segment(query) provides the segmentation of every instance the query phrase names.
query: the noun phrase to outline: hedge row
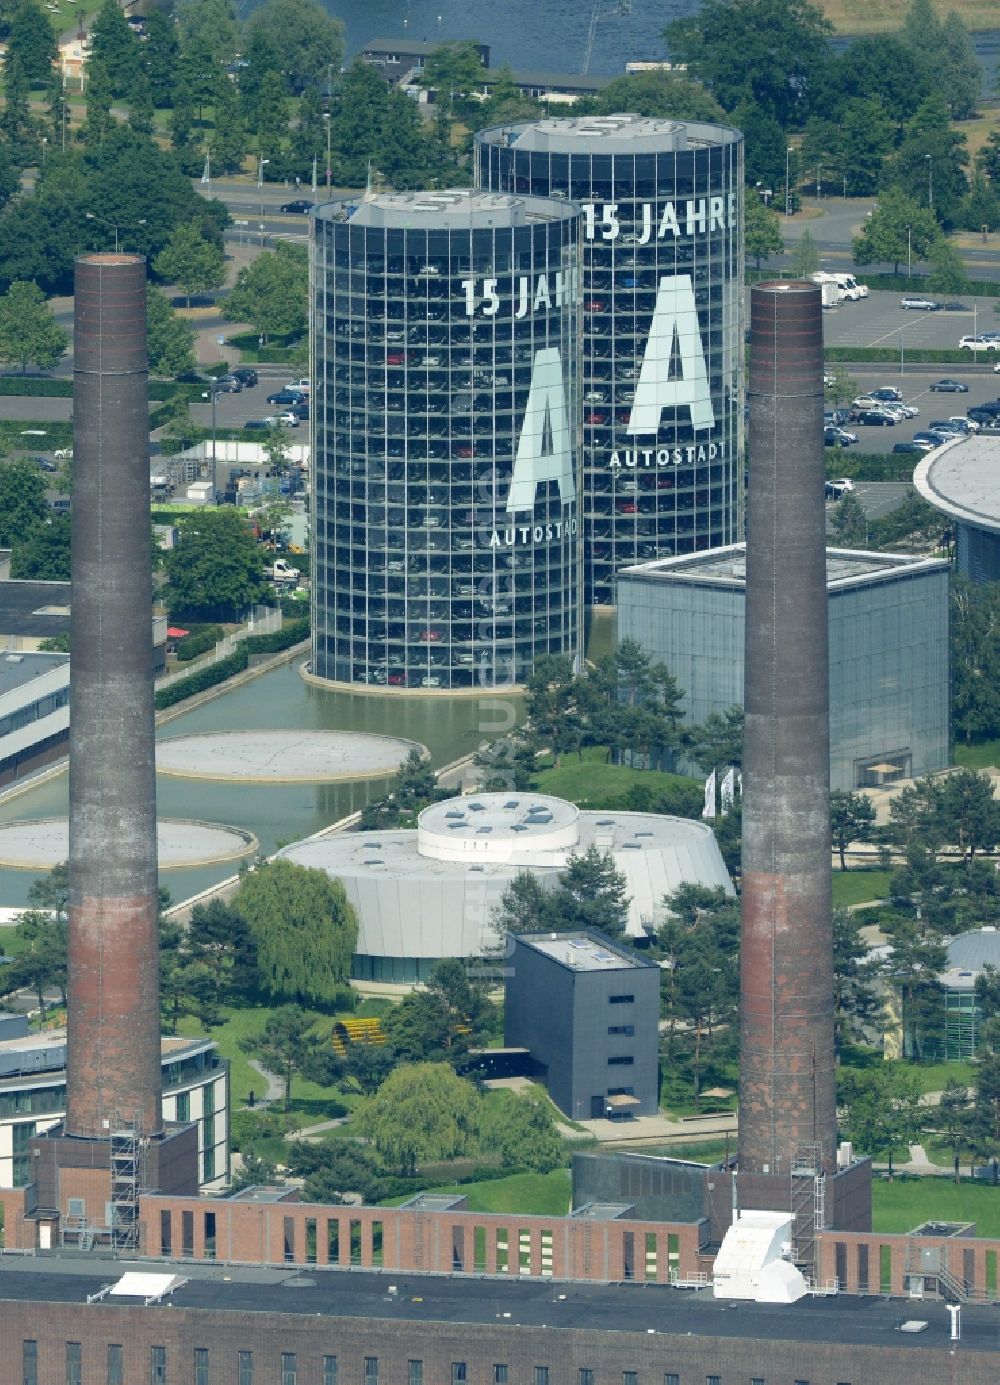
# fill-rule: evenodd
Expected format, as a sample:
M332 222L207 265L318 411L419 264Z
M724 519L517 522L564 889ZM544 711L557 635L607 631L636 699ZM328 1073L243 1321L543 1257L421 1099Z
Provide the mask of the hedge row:
M284 625L280 631L268 634L248 637L243 643L251 654L276 653L291 647L307 638L310 631L310 622L308 616L295 619Z
M223 636L224 632L221 625L214 624L198 631L193 632L179 641L176 647L176 656L179 661L184 662L192 659L212 648Z
M996 359L996 352L973 352L957 348L911 348L907 346L904 350L903 361L910 364L941 364L971 366L982 363L992 365ZM845 345L827 347L824 351L824 359L828 362L877 362L899 364L901 357L899 347L862 347Z
M61 379L4 375L0 379L0 396L69 397L73 395L73 382L69 379Z
M163 710L218 684L245 670L250 662L245 640L228 656L157 692L154 699L156 711Z
M857 277L867 284L871 290L897 291L903 293L933 294L937 298L948 300L975 297L995 298L1000 297L1000 283L991 281L970 281L967 286L958 293L945 293L928 290L928 278L917 276L908 277L904 275L880 274L869 275L862 269L857 272Z
M827 448L825 452L827 479L843 477L869 482L912 481L913 473L921 458L916 454L881 454L858 452L853 447L848 449L840 448Z

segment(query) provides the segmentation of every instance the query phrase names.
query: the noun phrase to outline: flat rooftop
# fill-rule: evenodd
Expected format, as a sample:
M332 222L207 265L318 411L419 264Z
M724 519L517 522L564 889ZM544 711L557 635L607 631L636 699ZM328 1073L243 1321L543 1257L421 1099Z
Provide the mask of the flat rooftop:
M9 579L0 582L0 631L3 635L36 638L50 638L69 629L71 583L58 581L50 582Z
M582 972L619 971L650 967L651 963L633 953L618 949L606 939L583 934L568 933L551 935L535 934L518 936L518 942L528 946L570 970Z
M459 189L458 190L383 192L325 203L317 209L316 216L322 220L350 221L354 225L370 227L375 229L446 230L450 231L523 226L532 221L566 218L575 215L575 209L547 198L517 196L509 194Z
M741 138L737 131L728 126L623 113L602 116L554 117L534 122L494 127L480 135L485 142L504 145L524 152L603 153L627 153L676 152L700 146L729 144Z
M708 585L744 589L746 582L746 545L742 543L683 557L658 559L620 569L616 579ZM947 560L915 556L827 548L827 588L833 591L930 571L947 571Z
M19 692L47 674L55 673L68 665L70 656L65 653L42 653L27 651L0 649L0 715L11 709L3 706L2 699L9 694ZM53 686L65 685L66 677L53 681ZM16 701L20 706L23 700L17 697ZM43 695L40 689L38 696Z
M973 435L941 446L921 460L914 472L914 485L920 495L937 509L957 520L991 531L1000 531L1000 487L997 482L1000 471L1000 436Z
M443 801L422 810L418 818L419 828L429 831L447 833L451 838L469 840L486 835L521 840L528 844L533 838L546 837L555 829L573 826L580 814L574 803L552 796L534 793L484 793Z
M469 1279L310 1266L306 1273L209 1263L75 1259L58 1254L39 1260L21 1257L0 1269L0 1300L29 1305L41 1312L47 1304L78 1304L85 1309L87 1296L117 1282L126 1271L177 1275L185 1279L168 1300L174 1307L232 1313L279 1313L326 1318L495 1326L498 1312L504 1312L504 1326L668 1335L861 1345L915 1353L914 1370L922 1350L949 1350L949 1315L945 1304L927 1301L907 1303L874 1295L805 1299L788 1306L719 1301L706 1292L689 1292L654 1284L557 1284L551 1280L522 1281L510 1276ZM997 1351L996 1308L967 1304L963 1305L961 1353ZM101 1310L127 1313L143 1306L141 1300L104 1299ZM927 1321L927 1330L916 1334L898 1330L908 1318Z

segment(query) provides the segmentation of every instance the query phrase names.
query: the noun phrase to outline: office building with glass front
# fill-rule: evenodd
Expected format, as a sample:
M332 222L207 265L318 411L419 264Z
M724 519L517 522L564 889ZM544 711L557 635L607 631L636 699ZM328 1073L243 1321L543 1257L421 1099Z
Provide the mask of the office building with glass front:
M948 562L938 559L827 549L827 577L829 627L831 788L846 791L875 787L939 770L949 764ZM695 726L744 702L746 546L736 545L716 552L639 565L618 574L618 638L635 640L653 660L665 663L683 690L685 724Z
M627 115L561 118L490 128L475 136L476 185L496 192L562 198L581 204L583 219L584 586L587 601L612 604L614 574L622 565L734 543L743 537L743 146L741 133L725 126Z
M563 200L463 191L384 193L323 205L315 215L313 270L314 359L313 674L322 679L377 688L451 691L523 682L539 654L579 656L581 629L579 495L580 479L580 215Z

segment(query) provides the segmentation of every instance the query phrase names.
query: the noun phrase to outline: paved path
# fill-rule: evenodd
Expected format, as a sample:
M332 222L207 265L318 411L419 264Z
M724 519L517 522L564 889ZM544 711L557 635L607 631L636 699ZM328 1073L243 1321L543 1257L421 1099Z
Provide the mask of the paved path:
M270 1072L257 1059L249 1059L249 1066L261 1076L265 1083L266 1090L263 1098L257 1097L255 1105L260 1105L264 1102L284 1102L284 1083Z

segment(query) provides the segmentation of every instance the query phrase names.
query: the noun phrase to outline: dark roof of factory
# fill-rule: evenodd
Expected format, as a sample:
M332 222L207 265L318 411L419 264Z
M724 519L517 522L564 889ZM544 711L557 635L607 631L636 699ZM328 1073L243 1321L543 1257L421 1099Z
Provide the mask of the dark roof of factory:
M945 1304L925 1301L909 1304L877 1297L808 1298L787 1306L717 1301L706 1291L695 1292L654 1285L607 1285L438 1276L312 1268L304 1273L228 1265L80 1260L57 1255L43 1260L5 1261L0 1269L0 1298L27 1303L86 1303L87 1297L111 1286L128 1270L183 1279L168 1300L179 1308L219 1312L282 1313L322 1317L494 1325L500 1310L509 1326L615 1331L827 1343L851 1343L901 1350L948 1349L949 1317ZM966 1305L963 1312L961 1350L996 1351L996 1310ZM141 1299L103 1298L103 1306L143 1307ZM902 1323L917 1319L927 1323L925 1331L900 1331Z
M3 635L33 638L48 638L69 629L70 583L17 580L0 581L0 631Z

